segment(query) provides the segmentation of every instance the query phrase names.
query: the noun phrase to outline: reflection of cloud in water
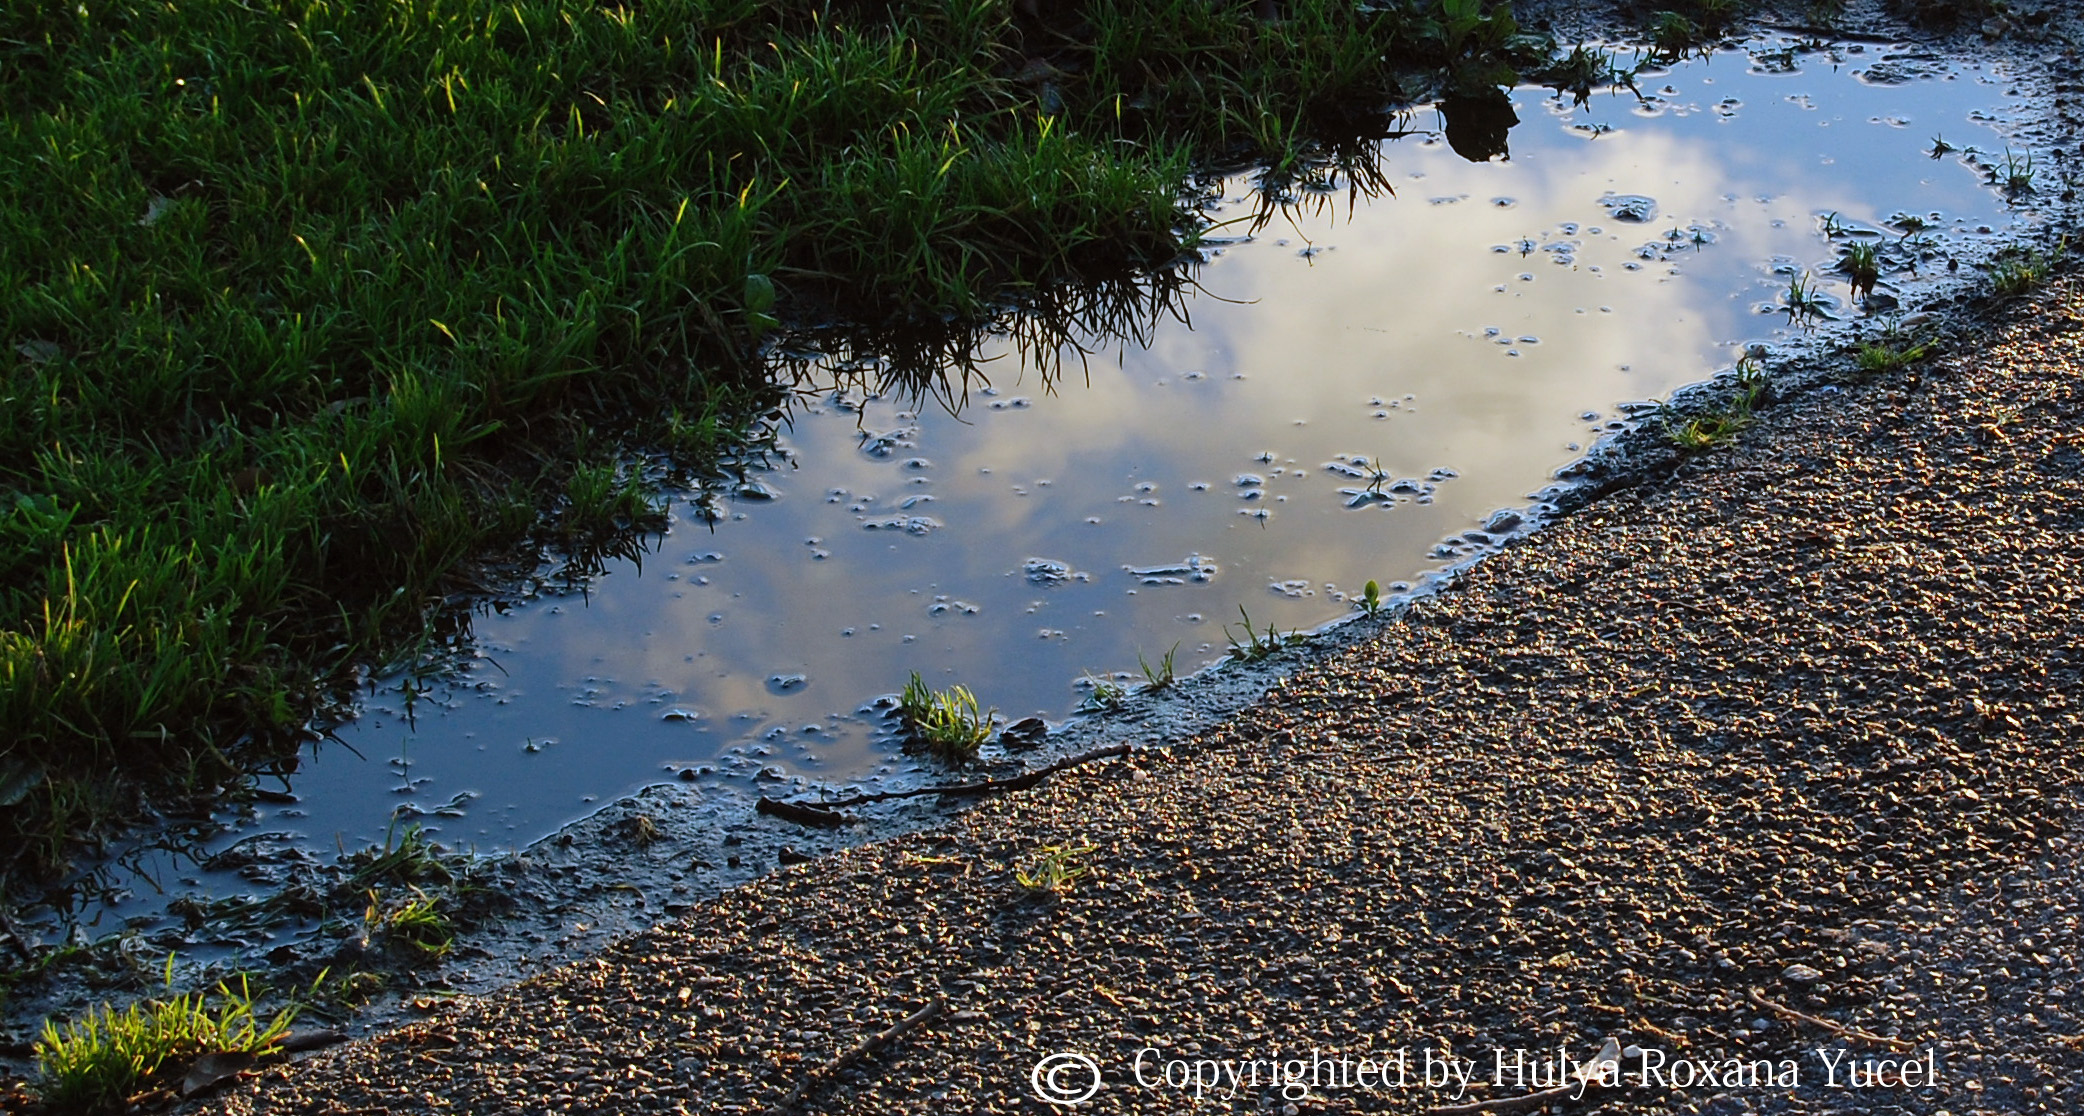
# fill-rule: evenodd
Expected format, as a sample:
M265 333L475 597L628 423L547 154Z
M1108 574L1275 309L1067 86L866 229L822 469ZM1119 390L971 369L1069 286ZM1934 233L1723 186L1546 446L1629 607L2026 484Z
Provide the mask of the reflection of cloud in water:
M514 648L486 697L463 696L454 714L422 717L410 749L432 799L469 785L487 792L472 820L487 841L525 839L581 811L580 795L613 795L660 776L660 764L745 747L752 761L843 781L880 763L858 719L807 737L801 730L900 687L913 669L937 687L961 681L1008 715L1068 712L1079 674L1128 668L1180 641L1182 670L1217 655L1241 604L1259 625L1314 625L1342 611L1326 584L1390 583L1433 565L1432 547L1538 488L1596 434L1579 415L1669 391L1729 363L1731 347L1784 323L1752 311L1785 286L1765 266L1775 256L1808 261L1820 280L1834 250L1817 234L1815 214L1832 209L1871 223L1898 209L1998 212L1968 170L1925 160L1913 132L1865 123L1870 110L1937 119L1938 82L1879 90L1838 75L1801 77L1824 109L1810 113L1784 101L1787 83L1753 94L1731 120L1706 111L1643 120L1622 101L1563 114L1522 93L1509 163L1467 164L1439 141L1389 144L1384 169L1400 196L1276 221L1203 267L1186 305L1195 329L1160 320L1150 348L1102 346L1084 366L1073 357L1053 393L1015 359L985 365L1000 394L973 392L964 415L876 400L860 415L810 407L785 435L801 463L769 478L780 496L710 530L684 516L640 574L619 568L555 616L539 606L480 621L481 632ZM1322 468L1338 454L1377 459L1397 479L1453 467L1425 504L1406 491L1390 506L1347 507L1355 479ZM329 786L309 795L319 832L361 810L378 830L384 794ZM1221 571L1208 580L1150 585L1123 569L1178 561L1210 555ZM1713 105L1751 80L1729 69L1673 71L1674 84L1713 76L1680 99ZM861 432L917 426L916 445L879 459L861 451ZM1698 222L1715 241L1644 261L1635 250ZM1654 221L1617 222L1598 201L1610 192L1655 198ZM925 535L863 528L863 519L928 513L945 525ZM1022 564L1039 556L1090 575L1044 586L1027 579ZM342 730L372 757L398 754L394 730ZM561 742L517 767L507 757L529 735ZM777 695L766 683L778 671L808 674L808 685ZM574 685L599 678L599 708L573 706ZM362 779L351 767L323 765L306 784ZM660 720L674 704L701 708L698 724ZM1565 126L1589 119L1617 125L1595 140ZM1577 242L1562 265L1544 245L1561 236ZM725 560L690 566L688 556L712 549ZM978 606L934 613L937 597ZM1968 138L1955 108L1942 125ZM1492 249L1532 239L1532 254ZM782 741L746 740L779 725ZM1016 395L1030 407L990 407Z

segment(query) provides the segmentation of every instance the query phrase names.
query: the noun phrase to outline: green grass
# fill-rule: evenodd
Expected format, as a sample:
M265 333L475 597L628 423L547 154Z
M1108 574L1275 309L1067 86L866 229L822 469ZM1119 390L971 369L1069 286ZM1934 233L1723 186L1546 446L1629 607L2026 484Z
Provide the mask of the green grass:
M1792 278L1785 296L1785 307L1791 322L1811 320L1827 316L1828 305L1818 283L1805 272Z
M1263 629L1256 629L1246 610L1240 605L1243 635L1241 639L1226 623L1223 630L1229 645L1228 656L1234 660L1248 662L1264 659L1290 646L1301 643L1305 638L1298 629L1283 633L1270 623Z
M2059 261L2069 251L2066 236L2050 250L2019 247L2009 248L2001 252L1992 267L1991 279L1994 290L2000 297L2012 297L2028 293L2041 287L2052 277Z
M266 1050L285 1034L297 1011L288 1007L265 1021L255 1011L255 997L243 976L235 989L230 982L219 984L214 1006L202 991L131 1005L121 1013L106 1004L83 1019L63 1025L47 1020L34 1050L40 1076L38 1091L44 1102L55 1112L90 1113L123 1111L130 1096L176 1077L195 1057L218 1052L254 1053ZM168 957L167 978L171 985L173 958Z
M1079 711L1087 713L1101 713L1117 711L1125 707L1129 697L1129 692L1125 685L1105 677L1089 673L1080 679L1079 685L1088 691L1080 702Z
M1856 367L1863 373L1875 374L1899 370L1923 360L1932 351L1930 342L1915 343L1885 340L1861 343L1855 354Z
M1872 293L1873 289L1880 277L1879 251L1873 243L1856 242L1847 246L1841 258L1838 269L1848 276L1851 293L1856 298Z
M1730 397L1718 406L1708 408L1675 422L1668 416L1664 421L1665 434L1672 444L1683 450L1696 451L1727 443L1755 422L1755 409L1763 402L1770 387L1769 376L1755 358L1746 356L1735 368L1735 388Z
M974 759L991 733L991 717L982 711L973 693L960 684L944 691L936 691L927 686L917 672L913 672L900 697L898 711L901 722L912 737L934 755L957 763Z
M1993 170L2009 195L2032 191L2035 174L2034 160L2030 150L2021 157L2015 154L2007 147L2004 154L2005 162L2002 172Z
M1034 895L1059 896L1073 889L1078 881L1090 873L1091 867L1077 863L1079 859L1095 851L1097 846L1083 841L1073 844L1043 846L1032 868L1024 866L1015 868L1015 882L1024 891Z
M1177 683L1175 658L1180 645L1176 643L1165 652L1155 666L1139 652L1139 665L1149 691L1157 692L1171 688Z
M453 947L457 931L455 921L444 909L441 899L412 887L407 896L387 899L373 888L368 893L368 904L363 917L364 933L369 940L397 944L421 959L434 960L447 955Z
M1285 0L1278 23L1207 0L1091 0L1046 27L1006 0L791 5L777 0L402 0L396 3L112 0L97 5L13 4L0 9L0 650L0 825L27 875L56 868L96 822L136 813L139 798L213 800L299 747L313 713L356 664L407 665L439 635L451 599L500 581L495 557L550 544L587 560L629 550L660 522L640 453L660 447L703 475L782 398L766 349L797 320L964 329L1007 305L1053 307L1176 260L1195 234L1194 168L1214 160L1262 158L1277 178L1363 149L1384 105L1454 83L1501 82L1546 57L1499 5L1468 0Z

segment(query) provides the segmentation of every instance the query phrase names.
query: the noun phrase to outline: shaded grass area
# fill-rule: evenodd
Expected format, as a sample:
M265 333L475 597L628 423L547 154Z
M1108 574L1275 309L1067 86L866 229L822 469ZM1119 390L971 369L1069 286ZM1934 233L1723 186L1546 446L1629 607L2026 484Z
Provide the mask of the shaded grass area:
M0 699L0 807L13 876L49 871L97 820L132 814L143 800L213 799L257 768L292 757L327 683L351 665L408 658L447 598L483 584L482 556L519 545L622 546L657 515L632 450L662 445L696 468L713 461L774 407L780 390L763 354L785 322L837 318L944 328L1057 290L1168 265L1193 237L1192 169L1203 160L1252 156L1291 169L1417 90L1399 75L1428 70L1430 86L1509 81L1513 64L1546 56L1498 5L1470 0L1283 0L1275 14L1209 0L889 0L788 6L776 0L409 0L7 5L0 19Z

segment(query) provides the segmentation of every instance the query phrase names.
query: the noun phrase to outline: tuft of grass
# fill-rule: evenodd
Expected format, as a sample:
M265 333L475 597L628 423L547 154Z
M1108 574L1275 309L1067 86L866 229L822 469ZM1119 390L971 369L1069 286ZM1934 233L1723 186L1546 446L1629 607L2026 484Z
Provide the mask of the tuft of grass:
M1791 278L1789 288L1784 297L1785 307L1791 322L1799 320L1806 321L1827 316L1828 302L1817 283L1806 271Z
M364 891L377 884L415 885L425 883L445 884L454 882L449 853L430 839L418 823L408 823L401 829L394 824L387 830L383 846L358 850L343 859L351 872L343 886L350 893Z
M1016 868L1015 881L1021 889L1032 894L1055 896L1069 892L1078 881L1090 873L1090 867L1076 863L1078 859L1095 851L1098 847L1085 841L1072 844L1044 846L1032 867L1024 866Z
M445 956L453 949L457 931L453 918L444 910L442 900L413 887L407 896L388 901L372 888L368 893L368 904L364 914L364 932L369 940L400 944L424 960L435 960Z
M1863 373L1874 374L1896 371L1923 360L1931 352L1931 342L1910 342L1886 339L1861 343L1855 354L1856 367Z
M913 672L899 700L899 717L909 734L936 756L958 762L974 759L991 732L990 717L981 711L976 698L966 687L958 685L939 692L927 686L917 672Z
M1755 410L1764 400L1770 388L1770 379L1763 366L1754 358L1747 356L1738 362L1735 371L1735 391L1722 406L1705 410L1676 423L1666 418L1664 427L1667 438L1682 450L1701 450L1729 442L1755 421Z
M1582 44L1573 47L1569 54L1556 59L1532 76L1559 93L1570 93L1577 107L1588 107L1593 92L1599 88L1613 89L1626 88L1637 92L1635 69L1621 69L1607 52Z
M1229 657L1237 661L1249 662L1264 659L1290 646L1300 643L1304 638L1298 629L1284 634L1271 624L1262 630L1256 629L1247 612L1241 604L1243 638L1232 632L1230 625L1224 625L1224 633L1229 643Z
M1714 38L1713 34L1694 19L1680 12L1667 10L1654 13L1648 30L1651 48L1650 55L1652 62L1679 62L1697 53L1705 56Z
M219 984L215 1003L202 991L132 1005L121 1012L106 1004L79 1020L62 1025L46 1020L34 1050L40 1077L38 1090L44 1103L54 1110L87 1113L122 1111L135 1094L169 1081L195 1059L209 1053L262 1053L282 1038L296 1015L292 1006L263 1021L256 1011L255 996L243 975L235 988L230 981ZM172 985L173 957L169 956L166 969L168 987Z
M1139 651L1139 664L1146 681L1147 688L1151 691L1162 691L1170 688L1177 683L1176 675L1175 658L1180 644L1176 643L1163 654L1155 668Z
M1126 705L1129 694L1124 686L1108 678L1088 674L1080 681L1089 690L1080 703L1080 711L1094 713L1119 710Z
M2002 171L1995 172L2009 194L2017 194L2032 191L2035 174L2034 160L2030 150L2022 157L2014 154L2008 146L2004 153L2005 162Z
M1993 288L2000 297L2011 297L2026 294L2043 286L2052 277L2058 260L2067 252L2067 238L2063 238L2050 252L2035 248L2014 248L2001 253L1991 272Z
M1858 242L1847 246L1838 268L1848 276L1852 296L1858 298L1871 293L1880 276L1878 249L1872 243Z

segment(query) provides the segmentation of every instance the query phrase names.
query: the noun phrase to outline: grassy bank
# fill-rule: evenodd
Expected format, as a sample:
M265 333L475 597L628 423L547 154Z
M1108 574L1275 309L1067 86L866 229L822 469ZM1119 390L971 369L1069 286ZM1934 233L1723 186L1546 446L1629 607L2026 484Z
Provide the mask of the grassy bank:
M0 808L13 877L49 870L98 819L130 814L144 801L207 800L294 751L329 679L351 665L407 656L453 592L478 586L483 555L542 542L584 548L644 526L652 506L628 452L661 444L699 465L775 404L761 347L787 319L946 323L1175 260L1196 224L1187 190L1199 162L1247 156L1292 169L1339 138L1367 134L1386 104L1453 82L1492 84L1541 54L1493 4L1429 0L1363 7L1337 0L1283 0L1273 12L1206 0L971 0L785 5L775 0L284 2L8 5L0 21L0 342Z

